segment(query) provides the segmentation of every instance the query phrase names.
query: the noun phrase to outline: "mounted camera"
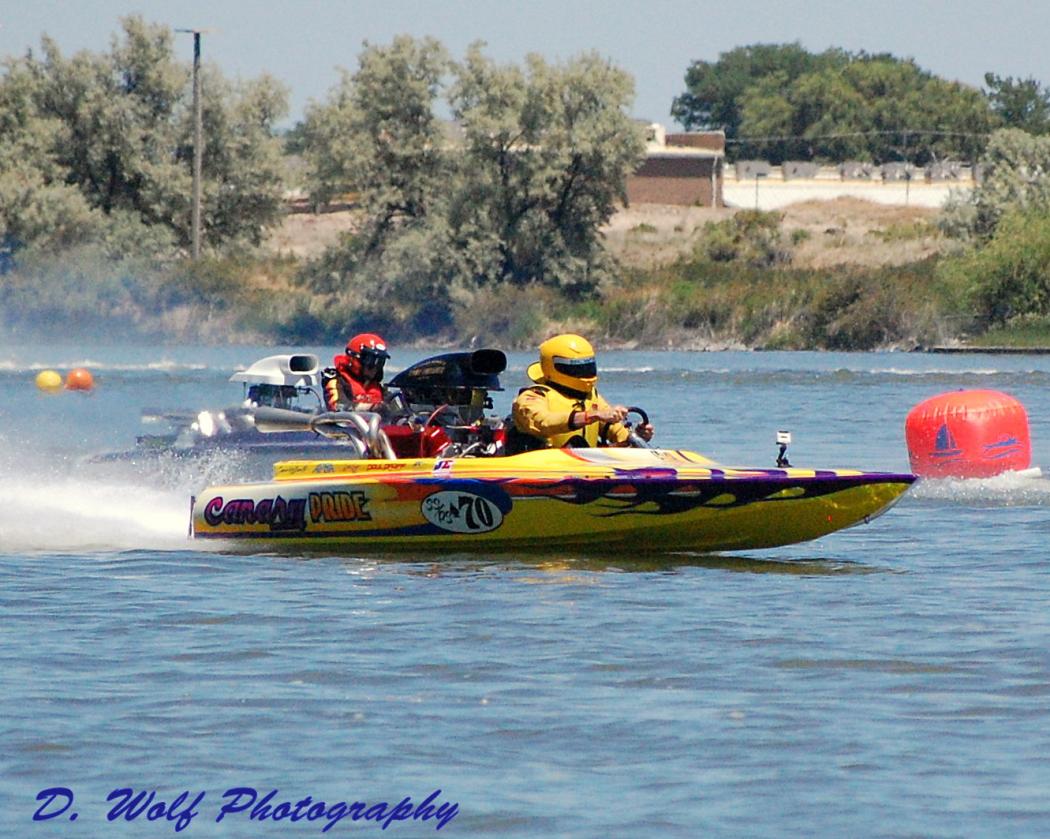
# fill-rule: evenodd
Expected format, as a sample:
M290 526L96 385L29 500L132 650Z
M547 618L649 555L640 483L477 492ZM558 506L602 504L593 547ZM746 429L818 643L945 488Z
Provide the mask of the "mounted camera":
M785 468L791 466L786 455L787 446L791 443L791 433L788 431L778 430L776 433L776 443L780 449L776 461L777 468Z

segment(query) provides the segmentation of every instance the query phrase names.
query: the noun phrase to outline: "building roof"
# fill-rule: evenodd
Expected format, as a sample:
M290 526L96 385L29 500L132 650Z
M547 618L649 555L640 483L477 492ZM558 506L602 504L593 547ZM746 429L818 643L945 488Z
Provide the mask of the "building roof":
M658 146L651 144L647 144L646 155L649 158L724 158L724 152L706 149L682 147Z

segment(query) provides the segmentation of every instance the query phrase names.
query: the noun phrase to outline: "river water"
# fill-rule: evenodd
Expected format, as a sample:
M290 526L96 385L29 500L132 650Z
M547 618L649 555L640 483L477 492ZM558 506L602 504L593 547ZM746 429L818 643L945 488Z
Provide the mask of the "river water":
M132 445L143 408L222 407L241 398L230 372L283 347L104 347L20 345L0 348L0 826L3 836L210 836L433 835L526 837L1043 836L1050 834L1050 481L1012 478L920 484L884 518L809 544L741 554L624 557L550 551L544 555L354 556L227 555L186 541L189 495L209 480L237 478L235 462L151 471L103 472L83 457ZM887 354L609 352L601 354L602 390L610 399L647 407L663 445L696 449L730 465L774 465L776 430L791 430L794 465L908 471L902 423L911 406L939 391L989 387L1015 395L1030 411L1034 464L1050 468L1050 357ZM38 392L32 383L38 370L91 368L98 384L92 394ZM512 354L496 409L506 412L532 355ZM157 794L140 816L118 809L123 789ZM426 354L394 348L395 370Z

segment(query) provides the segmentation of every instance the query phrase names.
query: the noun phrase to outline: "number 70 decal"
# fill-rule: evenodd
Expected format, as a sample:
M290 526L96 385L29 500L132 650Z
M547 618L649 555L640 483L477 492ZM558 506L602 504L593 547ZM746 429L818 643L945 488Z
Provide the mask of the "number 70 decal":
M454 490L444 490L432 494L422 501L421 512L430 523L446 531L457 533L480 533L494 530L502 524L503 514L496 504L485 498L470 492Z

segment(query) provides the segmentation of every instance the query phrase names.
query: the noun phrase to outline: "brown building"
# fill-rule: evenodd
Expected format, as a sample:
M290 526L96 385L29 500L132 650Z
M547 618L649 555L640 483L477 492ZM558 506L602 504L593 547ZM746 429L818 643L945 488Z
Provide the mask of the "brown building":
M705 132L666 134L662 126L654 124L649 127L646 159L634 173L627 178L627 197L630 204L650 203L716 207L723 207L722 178L725 149L725 136L723 132Z

